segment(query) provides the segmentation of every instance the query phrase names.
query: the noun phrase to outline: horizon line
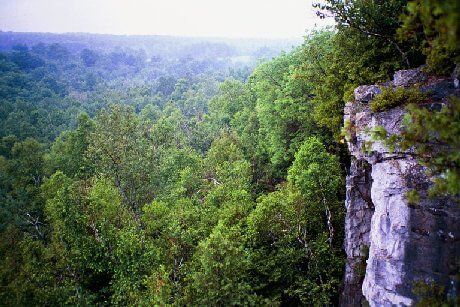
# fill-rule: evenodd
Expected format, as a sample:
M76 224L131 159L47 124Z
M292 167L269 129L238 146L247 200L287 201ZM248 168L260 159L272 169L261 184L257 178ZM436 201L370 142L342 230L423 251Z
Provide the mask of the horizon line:
M194 36L190 35L168 34L133 34L111 33L87 32L69 32L29 31L20 31L0 29L0 33L7 33L30 34L41 34L64 35L80 35L113 36L117 36L124 37L128 36L135 37L168 37L187 38L210 39L245 40L270 40L274 41L285 40L302 40L307 33L307 29L302 36L298 37L297 36L285 37L247 37L225 36L208 36L200 35Z

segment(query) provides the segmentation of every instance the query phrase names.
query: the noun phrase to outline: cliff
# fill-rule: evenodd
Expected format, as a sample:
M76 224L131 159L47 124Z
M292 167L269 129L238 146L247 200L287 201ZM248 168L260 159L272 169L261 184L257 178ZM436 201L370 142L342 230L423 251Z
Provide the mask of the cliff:
M458 295L458 261L460 248L459 207L452 200L430 198L426 193L432 181L427 175L414 150L388 150L382 142L372 140L369 131L378 126L383 126L389 134L400 134L405 110L403 105L381 112L372 112L368 104L381 90L381 86L407 87L417 83L422 91L429 92L431 97L429 108L439 108L450 95L459 95L457 77L440 79L427 76L419 69L396 72L392 81L382 85L359 86L355 91L355 101L346 104L344 112L347 124L352 127L348 140L348 146L351 156L351 164L346 182L346 202L345 247L347 258L344 289L342 297L342 306L360 306L366 299L371 306L411 306L418 300L413 291L414 281L432 282L445 286L449 295ZM420 201L415 205L408 202L405 193L410 190L416 190L420 196Z

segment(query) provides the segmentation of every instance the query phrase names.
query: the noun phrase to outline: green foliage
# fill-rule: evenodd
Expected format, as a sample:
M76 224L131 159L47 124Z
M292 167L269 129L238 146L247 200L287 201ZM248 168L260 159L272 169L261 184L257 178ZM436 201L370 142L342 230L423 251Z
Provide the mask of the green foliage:
M334 292L341 279L342 264L340 252L331 247L328 243L328 232L324 216L324 208L307 202L301 196L299 192L286 186L282 186L278 190L260 198L256 208L250 215L248 219L248 233L251 250L250 257L259 291L275 302L290 302L294 304L308 304L312 302L320 304L331 304L337 296ZM326 271L323 262L328 263Z
M363 150L366 152L370 152L368 151L372 149L373 142L376 141L382 142L386 147L391 154L395 151L397 144L398 139L399 140L400 136L397 134L392 134L390 135L387 130L382 126L378 125L369 131L372 140L370 141L363 142Z
M339 139L340 131L343 121L343 111L344 103L352 99L353 90L360 84L371 84L388 79L394 71L401 68L400 56L394 53L391 45L372 36L367 36L351 28L342 28L337 32L328 31L314 32L308 36L301 50L301 63L296 69L294 77L310 85L310 95L313 107L314 122L320 127L327 128L333 135L335 139Z
M236 113L237 113L243 109L247 103L248 96L247 89L242 82L230 79L225 81L220 85L218 95L214 96L209 102L210 116L217 126L218 127L230 128L230 124Z
M382 140L387 138L388 134L388 133L384 127L379 125L377 126L376 126L370 131L372 139L375 140Z
M420 201L420 194L415 190L410 190L406 192L405 196L407 200L408 204L413 205L418 205Z
M216 86L223 76L177 78L166 75L152 83L140 81L142 70L135 74L136 58L119 52L105 56L89 49L80 52L77 59L58 45L30 50L17 49L13 65L6 59L0 66L15 81L0 89L8 103L2 106L1 123L10 136L1 138L0 152L1 224L0 298L8 305L230 305L337 304L344 257L341 252L343 213L342 170L336 154L342 151L334 140L331 126L316 116L312 93L319 87L317 81L298 78L299 68L306 59L301 48L261 64L246 82L230 79ZM41 67L47 67L51 61L56 67L55 73L39 91L35 86L38 81L30 78ZM38 102L48 96L47 109L31 105L33 92ZM104 67L109 60L115 72L107 77ZM46 114L49 109L50 119L44 127L38 124ZM318 171L321 164L328 169L326 177ZM36 53L38 58L48 54L51 58L34 62ZM139 84L127 82L134 73ZM83 80L74 81L76 68ZM327 39L334 37L333 32L324 32ZM13 103L23 90L23 100ZM43 143L27 136L37 136ZM327 42L318 38L318 45ZM75 63L66 70L61 67Z
M426 307L443 306L441 307L454 306L458 303L458 297L448 297L444 286L437 285L434 281L426 282L422 280L419 280L414 282L412 290L419 299L415 306L422 307Z
M67 278L90 297L85 299L95 299L94 303L109 299L114 303L133 303L138 299L137 294L143 282L138 277L146 274L147 266L155 262L156 256L155 251L145 239L143 232L139 228L139 223L130 208L122 204L122 198L118 190L109 180L102 178L93 180L88 187L88 182L73 181L61 173L55 173L43 187L51 196L54 189L54 196L49 199L46 205L46 211L52 232L51 242L45 249L59 253L55 255L56 261L54 270L66 270ZM82 300L78 292L69 298L76 303Z
M0 156L0 199L3 208L0 212L0 229L4 229L10 223L22 226L25 229L38 236L43 236L42 232L36 223L42 218L41 211L43 203L40 194L40 186L45 176L43 155L44 151L43 145L33 139L29 138L21 142L15 138L9 137L3 137L2 142L4 155Z
M187 276L185 292L183 303L187 305L197 306L210 305L214 306L221 305L256 305L261 302L246 276L250 268L250 263L243 242L240 241L244 239L243 232L237 227L231 227L229 228L219 224L214 229L207 239L199 244L198 248L190 265L191 272Z
M405 14L402 17L403 24L398 30L398 35L400 40L408 42L418 51L423 53L426 57L426 70L430 73L445 75L450 74L455 64L459 63L459 33L460 5L458 1L454 0L439 1L427 0L413 0L408 3Z
M258 114L261 146L265 147L270 156L274 168L278 170L279 175L283 175L288 166L292 161L297 150L300 144L308 135L313 134L315 130L315 126L310 115L312 107L308 100L309 91L308 85L300 80L293 78L294 68L299 65L299 53L295 52L290 54L284 54L270 62L263 64L257 68L251 78L250 82L251 88L257 97L256 106L255 108Z
M343 31L349 31L350 30L358 35L363 39L369 38L374 39L377 44L381 46L387 45L384 51L380 51L384 56L379 64L385 65L387 60L397 60L404 63L404 65L416 67L420 62L420 54L411 50L411 44L401 44L397 39L396 34L401 25L400 16L407 4L407 0L371 1L363 0L355 1L333 0L329 0L313 5L320 9L317 13L322 18L329 14L333 16L339 29ZM395 58L399 56L399 59Z
M379 126L375 127L371 133L374 140L382 141L392 152L397 147L404 151L413 148L420 158L420 162L428 168L428 175L433 175L434 185L430 190L430 196L450 196L457 197L460 191L459 180L460 176L459 169L460 161L458 153L460 148L459 139L460 132L458 127L460 123L460 100L453 96L449 98L446 104L443 104L440 110L430 110L427 105L420 104L420 98L419 94L414 94L416 103L411 103L406 106L406 114L403 121L402 129L402 133L389 135L383 127ZM416 195L408 194L407 198L418 202ZM427 97L423 95L424 101Z
M372 1L360 0L351 2L342 0L329 0L322 3L316 3L313 6L319 9L318 14L321 18L325 18L327 13L332 13L335 20L340 27L350 27L372 35L385 37L390 36L399 28L399 22L398 20L399 14L405 6L406 2L402 0L380 1Z
M414 146L417 152L421 157L423 162L429 169L432 175L436 175L435 185L431 192L434 195L448 195L457 196L460 191L459 179L460 177L460 157L459 153L460 145L460 99L456 97L451 97L446 105L442 106L441 110L437 111L431 111L425 107L412 104L407 106L408 113L405 119L403 133L398 141L399 145L404 149Z
M8 305L324 305L337 305L343 273L344 172L348 159L345 147L340 143L344 101L349 101L355 86L385 81L399 68L417 66L424 61L422 50L436 64L453 51L451 34L426 34L429 50L405 31L411 27L428 29L434 23L435 33L442 33L452 22L446 6L408 7L401 35L406 38L398 42L399 15L405 10L406 1L327 1L322 12L332 13L338 23L336 29L310 32L302 46L259 65L249 77L245 70L226 72L229 65L212 60L150 58L133 50L102 53L87 49L73 53L58 45L16 48L0 58L1 139L0 146L1 235L0 254L0 299ZM394 138L378 127L372 133L374 139L386 139L404 148L416 146L432 172L439 175L438 191L458 194L458 100L453 99L438 113L417 106L427 98L416 89L383 89L370 105L375 113L407 102L410 106L404 133ZM343 135L349 140L354 134L353 124L346 122Z
M408 88L398 87L394 89L390 87L386 87L377 95L376 95L370 103L370 107L373 112L380 112L405 104L418 104L423 103L427 99L427 95L423 93L418 89L414 87Z
M63 132L55 141L52 146L50 152L46 157L47 167L49 168L48 172L52 173L59 169L69 176L74 176L78 178L88 178L92 173L92 167L91 162L86 155L90 140L90 136L94 129L94 122L89 118L87 114L81 114L78 119L78 127L73 131Z
M331 245L334 241L335 232L337 228L341 229L341 226L335 226L336 222L343 221L343 212L341 208L340 200L343 196L343 177L341 173L340 165L337 157L331 154L326 152L323 144L316 138L309 138L304 143L296 154L296 159L289 170L287 179L301 194L310 205L324 210L324 214L326 218L326 223L328 230L328 240Z
M325 197L334 200L339 192L341 187L341 172L339 163L336 157L326 152L323 144L316 138L311 138L306 140L297 153L293 164L289 171L288 180L305 196L307 200L314 202L326 201ZM325 196L326 193L331 196Z
M345 140L349 142L351 141L353 136L355 133L355 128L349 119L345 120L344 124L341 130L341 136L345 138Z
M206 179L216 185L229 185L235 188L249 190L250 186L250 168L249 164L245 159L238 138L234 135L229 135L225 134L221 137L216 139L207 153L204 163L207 167L207 171L205 175Z
M87 158L94 163L96 172L108 177L113 178L115 185L119 190L125 202L137 210L139 209L140 205L152 198L150 188L147 182L153 182L146 171L152 169L152 156L154 153L149 147L147 141L143 135L145 132L138 118L131 109L120 105L113 105L109 111L103 110L96 119L95 123L94 132L91 134L88 149L85 153Z

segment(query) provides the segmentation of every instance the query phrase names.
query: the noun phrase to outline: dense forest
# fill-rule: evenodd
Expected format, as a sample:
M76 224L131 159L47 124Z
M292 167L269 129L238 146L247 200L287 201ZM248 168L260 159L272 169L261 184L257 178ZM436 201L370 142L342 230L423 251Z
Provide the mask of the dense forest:
M344 103L352 99L353 89L359 85L387 81L396 70L423 66L428 73L441 76L451 74L459 59L458 24L460 4L456 1L401 0L379 1L328 1L316 5L319 18L335 17L336 27L309 32L300 46L272 57L282 48L241 42L239 49L221 41L177 43L173 38L167 45L145 49L115 47L110 38L71 36L1 33L0 73L0 305L188 305L192 306L251 305L338 305L344 269L343 239L345 179L349 159L342 132ZM459 195L459 152L434 165L443 176L437 192ZM454 101L436 114L445 122L459 122L459 101ZM458 128L439 132L458 145ZM412 127L415 136L431 135L424 124ZM234 61L250 53L251 60ZM413 116L423 112L412 105ZM419 137L405 141L417 144Z

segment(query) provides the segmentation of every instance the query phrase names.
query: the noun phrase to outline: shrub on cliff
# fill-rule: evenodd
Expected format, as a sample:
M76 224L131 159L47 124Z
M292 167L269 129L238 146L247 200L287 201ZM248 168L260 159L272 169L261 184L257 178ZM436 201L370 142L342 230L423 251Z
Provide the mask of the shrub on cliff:
M459 62L460 50L459 28L460 12L460 2L457 0L446 0L442 1L430 0L413 0L408 3L406 11L402 18L403 23L397 34L400 40L410 44L412 49L422 53L426 58L426 70L430 73L444 75L450 73L455 65Z
M426 98L426 94L423 93L418 89L414 87L408 88L399 87L395 89L388 87L387 88L383 88L381 93L376 96L370 103L370 107L373 112L380 112L404 104L417 104L424 101Z

